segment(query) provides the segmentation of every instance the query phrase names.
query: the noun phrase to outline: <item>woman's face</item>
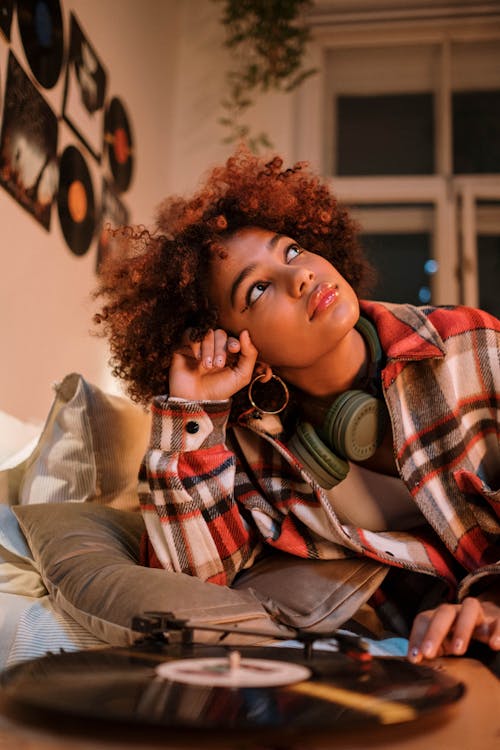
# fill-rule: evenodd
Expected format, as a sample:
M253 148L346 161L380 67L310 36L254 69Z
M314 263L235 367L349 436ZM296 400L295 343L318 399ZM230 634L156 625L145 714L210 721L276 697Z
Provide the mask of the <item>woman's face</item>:
M292 370L315 366L331 354L342 340L353 328L359 316L359 304L354 290L327 260L302 248L293 239L259 228L249 227L241 230L223 244L228 256L224 258L214 257L211 269L211 301L218 307L220 326L236 335L246 328L259 352L259 359L275 368L292 382L297 381L291 375Z

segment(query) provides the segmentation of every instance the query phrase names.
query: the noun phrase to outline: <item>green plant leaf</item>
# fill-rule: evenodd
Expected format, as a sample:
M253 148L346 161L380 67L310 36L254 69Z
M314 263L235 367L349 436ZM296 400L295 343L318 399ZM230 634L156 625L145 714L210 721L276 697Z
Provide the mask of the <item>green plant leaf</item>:
M220 104L229 114L217 121L232 132L222 140L227 144L238 139L246 140L250 148L255 151L260 147L270 148L272 144L265 132L249 138L249 127L241 123L238 118L255 103L249 93L257 91L264 93L272 90L288 93L299 86L307 78L315 73L314 69L302 70L302 63L310 37L310 30L304 19L304 14L313 4L313 0L213 0L222 6L221 24L225 27L226 36L224 44L230 51L235 66L225 74L229 91Z

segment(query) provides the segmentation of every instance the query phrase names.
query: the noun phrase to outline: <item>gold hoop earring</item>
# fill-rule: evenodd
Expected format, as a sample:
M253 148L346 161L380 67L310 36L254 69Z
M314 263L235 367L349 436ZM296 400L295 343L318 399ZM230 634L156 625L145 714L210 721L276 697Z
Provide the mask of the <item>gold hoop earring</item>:
M284 394L284 403L279 408L272 410L264 409L257 405L254 399L253 393L253 389L256 382L262 380L265 376L265 374L259 374L251 382L248 388L248 397L253 407L261 414L266 414L273 415L278 414L284 410L288 404L289 400L289 391L287 386L283 380L278 376L273 374L270 378L275 380L282 387Z

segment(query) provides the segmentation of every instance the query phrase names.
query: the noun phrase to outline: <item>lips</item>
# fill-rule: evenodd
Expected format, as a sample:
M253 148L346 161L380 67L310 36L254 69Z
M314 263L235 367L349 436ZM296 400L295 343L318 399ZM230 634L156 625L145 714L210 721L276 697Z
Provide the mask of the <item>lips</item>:
M322 283L315 287L308 300L307 311L310 319L312 319L318 314L330 307L336 300L339 293L337 285L329 283Z

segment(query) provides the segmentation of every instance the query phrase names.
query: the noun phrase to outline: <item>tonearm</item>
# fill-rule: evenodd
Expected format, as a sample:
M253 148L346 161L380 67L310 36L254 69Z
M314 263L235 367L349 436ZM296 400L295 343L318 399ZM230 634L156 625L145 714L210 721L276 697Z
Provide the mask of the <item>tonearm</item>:
M172 631L180 634L181 643L186 646L194 644L194 631L205 631L222 634L218 642L220 645L228 635L233 634L269 639L270 633L234 624L230 626L205 624L177 617L173 612L146 611L143 615L134 617L132 621L132 630L143 635L142 641L165 644L170 642ZM367 660L371 658L367 642L360 636L339 629L329 633L318 633L283 626L279 632L272 634L272 639L281 641L295 640L302 644L306 658L310 657L315 643L326 639L335 641L338 651L359 660Z

